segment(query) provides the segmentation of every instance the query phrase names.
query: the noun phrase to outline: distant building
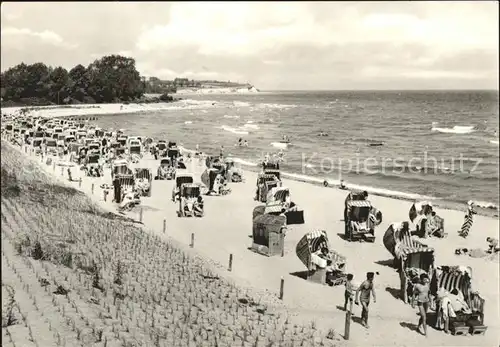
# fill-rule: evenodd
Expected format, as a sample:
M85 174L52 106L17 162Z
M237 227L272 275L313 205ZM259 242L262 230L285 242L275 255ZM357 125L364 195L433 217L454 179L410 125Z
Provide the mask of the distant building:
M174 85L179 86L185 86L189 85L189 79L185 78L175 78L173 82L174 82Z
M179 88L199 88L203 89L222 88L251 88L252 86L247 83L242 83L227 81L205 80L190 80L187 78L176 78L173 80L162 80L156 77L149 77L145 83L147 87L146 87L149 93L174 93Z

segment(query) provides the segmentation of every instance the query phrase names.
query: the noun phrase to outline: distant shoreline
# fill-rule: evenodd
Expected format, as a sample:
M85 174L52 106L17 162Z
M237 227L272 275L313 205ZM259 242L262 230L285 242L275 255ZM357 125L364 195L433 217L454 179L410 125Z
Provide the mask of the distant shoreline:
M40 107L27 107L43 117L71 117L84 120L94 116L116 114L134 114L150 112L156 112L166 110L190 108L210 108L209 103L199 103L187 99L173 103L132 104L95 104L73 105L59 105ZM292 180L315 185L323 185L324 178L298 177L293 173L283 172L283 175ZM414 201L416 198L395 195L390 193L380 192L377 187L363 187L363 190L367 190L371 194L401 200L410 201ZM435 205L443 209L461 211L463 204L448 201L433 197L432 200ZM477 206L477 210L478 214L491 217L498 218L499 214L498 207L494 207ZM5 113L11 113L24 107L2 109ZM338 183L332 179L328 179L329 187L336 187ZM255 171L255 168L243 164L244 170ZM355 185L350 189L359 189Z
M248 87L233 87L211 88L187 88L177 89L177 92L173 95L222 95L220 94L229 95L236 95L257 94L261 91L253 86Z

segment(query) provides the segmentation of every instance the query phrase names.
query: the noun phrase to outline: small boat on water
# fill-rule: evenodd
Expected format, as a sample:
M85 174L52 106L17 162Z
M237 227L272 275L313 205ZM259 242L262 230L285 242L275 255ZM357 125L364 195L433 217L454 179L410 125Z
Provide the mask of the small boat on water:
M385 144L381 142L376 142L378 143L371 143L368 145L374 147L378 146L382 146Z

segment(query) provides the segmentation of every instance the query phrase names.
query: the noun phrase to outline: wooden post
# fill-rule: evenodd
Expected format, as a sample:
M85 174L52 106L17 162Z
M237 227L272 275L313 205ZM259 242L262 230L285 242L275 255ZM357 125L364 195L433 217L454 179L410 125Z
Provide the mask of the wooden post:
M64 176L64 167L61 167L61 176Z
M163 223L163 232L165 235L166 231L166 221L164 218Z
M81 187L82 183L82 179L80 176L79 183L79 187Z
M53 171L55 171L55 162L53 162Z
M194 233L192 233L191 236L191 242L190 247L193 248L194 248Z
M142 224L143 218L143 209L141 206L140 211L139 220Z
M310 279L311 269L312 268L311 263L311 256L309 256L308 261L308 266L307 273L306 277L308 281Z
M284 292L284 279L285 278L281 277L280 286L280 290L279 299L282 300L283 300Z
M91 190L92 194L94 194L94 183L92 183Z
M284 257L284 241L285 237L283 233L281 235L281 257Z
M108 191L106 189L104 190L103 191L103 196L105 203L107 200L107 195Z
M344 338L345 340L349 340L350 334L350 326L352 311L353 306L353 302L351 299L350 302L349 308L346 312L345 323L345 327Z
M229 262L228 271L232 271L232 268L233 256L231 253L229 256Z
M405 268L403 259L401 259L400 266L400 272L399 270L400 277L400 290L403 292L399 295L402 295L402 298L405 304L407 304L408 303L407 286L408 285L406 276L405 272Z

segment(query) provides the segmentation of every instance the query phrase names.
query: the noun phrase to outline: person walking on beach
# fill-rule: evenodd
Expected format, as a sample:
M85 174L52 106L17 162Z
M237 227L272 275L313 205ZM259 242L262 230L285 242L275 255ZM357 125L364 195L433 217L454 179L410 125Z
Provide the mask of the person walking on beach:
M458 234L464 238L468 236L471 227L473 223L473 215L477 213L474 209L474 205L473 201L469 200L467 204L467 212L464 218L464 222Z
M429 296L430 292L430 282L429 278L427 274L420 274L420 283L415 283L414 288L412 302L412 307L415 308L415 302L417 302L420 317L417 330L422 333L420 328L423 328L423 335L427 336L427 313L430 300Z
M370 302L370 294L373 295L373 300L375 304L376 300L376 296L373 282L374 276L374 272L368 272L366 276L366 280L360 285L356 292L355 304L358 305L361 300L362 312L361 317L363 326L369 329L368 320L368 315L369 311L368 307Z
M224 154L224 147L222 144L220 147L220 158L223 158Z
M347 311L347 304L353 301L354 295L355 295L354 290L353 278L354 278L353 274L348 274L347 276L347 280L345 284L345 291L344 295L345 299L344 306L344 311Z

